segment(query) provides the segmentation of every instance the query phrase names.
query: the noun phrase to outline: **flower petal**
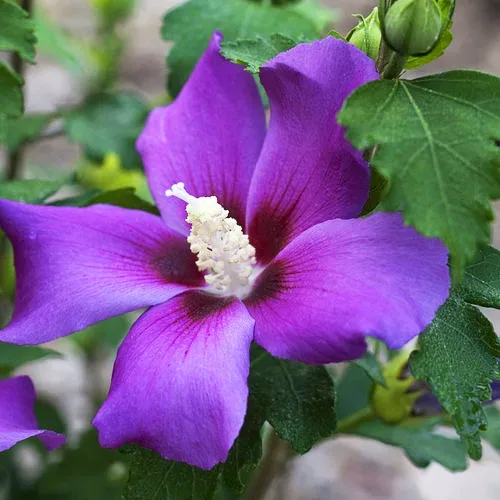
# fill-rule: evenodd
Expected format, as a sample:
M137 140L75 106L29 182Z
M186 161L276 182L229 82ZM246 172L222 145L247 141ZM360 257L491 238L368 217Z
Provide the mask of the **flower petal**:
M0 451L4 451L10 448L20 441L27 439L34 436L38 436L49 450L62 446L65 442L65 436L54 432L39 429L34 412L35 396L35 391L32 383L29 377L25 376L21 376L9 379L0 380Z
M410 227L404 227L400 214L385 214L379 213L364 219L328 221L310 228L286 247L258 278L252 293L245 302L256 322L255 341L276 356L309 363L326 363L358 358L366 349L364 336L372 336L385 341L390 348L399 348L422 331L432 320L437 310L448 296L450 282L447 264L447 250L439 240L425 238Z
M130 441L154 450L166 459L185 462L206 469L226 460L228 452L241 428L246 410L248 392L247 381L249 370L249 350L253 335L254 322L241 302L234 298L223 298L199 292L186 292L162 305L151 308L137 321L119 349L109 395L93 422L98 429L101 446L114 448Z
M321 41L299 45L271 60L261 69L261 80L270 99L271 117L269 129L250 188L247 216L248 233L261 262L268 262L292 239L311 226L330 219L356 217L361 211L369 193L369 170L361 155L345 140L343 130L336 121L336 116L347 96L359 86L378 77L373 61L353 45L329 37Z
M144 212L103 205L97 205L87 208L52 207L28 205L0 200L0 226L11 240L14 248L17 283L14 312L11 322L0 334L0 340L21 344L33 344L45 342L80 330L95 322L139 308L160 303L192 286L203 285L203 278L197 269L194 258L184 237L167 228L161 218Z
M187 192L195 196L217 196L218 200L243 227L244 213L250 180L261 148L265 133L265 117L257 87L251 75L240 66L230 63L219 54L222 35L215 33L207 49L175 102L168 106L155 109L151 114L137 144L138 150L142 156L151 191L167 223L173 228L184 234L188 232L184 201L165 197L165 190L175 183L184 181Z

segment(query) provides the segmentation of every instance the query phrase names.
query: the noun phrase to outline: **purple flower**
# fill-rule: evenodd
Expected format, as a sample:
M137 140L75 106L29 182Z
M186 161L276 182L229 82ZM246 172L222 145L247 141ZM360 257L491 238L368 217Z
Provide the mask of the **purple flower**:
M43 442L47 449L51 450L61 446L65 443L65 439L63 435L51 431L39 430L34 412L35 396L35 391L32 383L29 377L25 376L21 376L13 378L0 380L0 452L9 449L19 442L32 437L36 436Z
M18 283L13 321L0 334L0 339L21 343L40 343L82 329L94 322L139 308L151 306L137 321L119 349L108 397L94 420L102 446L116 447L130 441L155 450L164 457L208 469L225 459L241 427L247 405L250 343L254 340L274 355L307 363L324 363L356 358L365 353L365 335L375 336L398 349L428 325L448 294L447 249L436 239L427 239L403 224L400 214L377 214L357 220L369 193L369 170L361 155L345 139L335 117L346 97L357 87L378 77L371 59L353 46L332 38L297 46L263 66L260 78L271 102L271 118L268 131L258 91L251 75L219 55L220 34L215 34L186 86L173 104L153 111L138 142L151 190L163 217L110 206L83 208L43 207L0 202L0 224L14 244Z

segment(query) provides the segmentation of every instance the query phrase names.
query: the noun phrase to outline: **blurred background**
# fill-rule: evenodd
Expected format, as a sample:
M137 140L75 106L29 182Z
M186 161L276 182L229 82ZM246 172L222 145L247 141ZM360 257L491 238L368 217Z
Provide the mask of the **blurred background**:
M472 464L468 471L454 475L435 463L423 471L412 466L400 450L375 442L352 438L340 438L320 446L306 456L292 461L268 498L296 500L439 500L459 500L473 497L483 500L500 499L500 455L486 444L483 461ZM116 346L133 317L111 320L72 338L54 342L53 348L64 353L64 357L38 361L22 368L21 372L31 374L42 397L54 402L68 425L70 438L75 444L87 428L93 414L93 401L102 399L106 393ZM51 113L60 108L70 108L83 100L88 92L86 69L73 54L79 50L72 45L75 38L82 39L90 43L101 35L94 11L86 0L36 0L43 31L37 50L37 65L26 65L26 113ZM124 47L117 48L122 54L117 70L117 87L134 91L154 102L166 103L165 82L165 58L171 45L160 38L162 18L166 11L181 3L177 0L137 0L135 12L117 28ZM500 2L496 0L476 0L472 2L458 0L454 24L454 41L443 57L425 68L425 73L460 68L478 69L500 75ZM49 138L26 146L23 152L22 164L23 176L37 178L54 177L82 162L80 147L58 134L57 123ZM335 10L337 20L333 25L343 35L357 22L350 15L356 13L368 14L374 6L375 0L323 0L322 4ZM27 474L36 474L36 458L21 446L17 452ZM111 458L104 461L110 472L119 478L122 471ZM81 55L82 59L104 57L94 50ZM78 498L96 498L82 482L83 495ZM500 247L500 230L495 231L495 246ZM88 480L92 481L93 467L88 467ZM487 313L500 327L500 318ZM6 162L8 152L3 152L0 162ZM108 158L109 168L113 169L113 158ZM59 477L71 472L58 470ZM103 337L107 347L101 347ZM57 498L77 498L72 495Z

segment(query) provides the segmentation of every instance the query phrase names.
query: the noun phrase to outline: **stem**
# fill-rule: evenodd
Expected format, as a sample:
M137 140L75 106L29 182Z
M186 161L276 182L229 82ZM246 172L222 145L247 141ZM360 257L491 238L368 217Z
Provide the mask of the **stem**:
M13 180L19 177L22 164L23 152L21 147L17 151L9 153L7 160L6 173L6 180ZM14 71L24 78L25 63L17 52L12 53L11 65ZM31 18L31 14L33 6L33 0L22 0L21 6L28 14Z
M347 434L351 432L357 428L361 424L366 421L373 419L375 415L371 407L367 407L341 420L338 424L336 434Z
M265 452L258 468L251 481L246 494L243 500L262 500L268 491L274 479L282 473L288 461L294 454L287 442L280 439L274 431L271 431L266 443Z
M387 50L381 51L386 53L386 57L380 61L379 71L380 75L383 79L395 79L399 77L404 69L407 60L407 56L403 56L399 54L391 49L383 41L382 44Z
M382 33L382 39L376 63L377 70L382 79L394 79L399 77L407 60L407 56L403 56L394 51L385 41L385 15L393 2L392 0L379 0L379 17Z

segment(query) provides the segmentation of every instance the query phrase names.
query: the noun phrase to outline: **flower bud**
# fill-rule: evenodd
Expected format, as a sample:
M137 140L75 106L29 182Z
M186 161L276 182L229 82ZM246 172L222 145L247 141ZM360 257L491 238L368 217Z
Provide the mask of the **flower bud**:
M378 9L376 6L368 17L357 16L360 20L359 24L351 30L346 39L368 55L371 59L375 60L377 57L381 40L381 33Z
M415 402L423 392L421 391L413 391L412 386L415 381L411 376L407 376L406 369L408 362L409 353L404 350L383 367L383 372L386 383L386 387L376 385L372 394L372 407L377 416L384 421L391 424L395 424L400 422L411 416Z
M384 24L384 36L387 43L397 52L405 56L413 56L424 55L430 52L434 47L440 38L442 25L440 9L435 0L397 0L389 9L385 15Z
M102 190L116 190L131 187L135 189L138 196L149 201L151 198L148 188L145 176L140 170L134 169L127 170L123 167L119 156L114 153L108 153L105 157L102 165L86 162L82 163L77 170L77 178L79 183L85 187Z
M126 19L132 12L135 6L136 0L91 0L91 4L100 17L108 24L112 24Z

